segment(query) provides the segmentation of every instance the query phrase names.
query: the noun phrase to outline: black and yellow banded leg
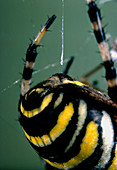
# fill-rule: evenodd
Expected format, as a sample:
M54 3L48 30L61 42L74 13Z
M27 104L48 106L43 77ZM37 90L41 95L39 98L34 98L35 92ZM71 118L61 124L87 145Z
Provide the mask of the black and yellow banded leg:
M105 35L104 30L102 26L101 20L101 16L100 11L95 2L95 0L87 0L89 9L88 12L90 20L92 24L92 26L96 39L98 43L99 49L101 53L102 58L104 67L105 67L106 73L106 77L108 89L108 94L112 100L116 103L117 103L117 82L116 71L114 67L114 64L111 58L110 51L109 53L109 48L105 38Z
M34 64L37 54L37 50L36 50L39 45L39 44L45 33L50 26L54 21L56 17L54 14L52 17L50 17L46 23L38 34L34 40L29 46L27 50L26 56L26 60L23 72L23 74L21 86L21 96L23 96L27 93L30 88L31 79L33 70Z

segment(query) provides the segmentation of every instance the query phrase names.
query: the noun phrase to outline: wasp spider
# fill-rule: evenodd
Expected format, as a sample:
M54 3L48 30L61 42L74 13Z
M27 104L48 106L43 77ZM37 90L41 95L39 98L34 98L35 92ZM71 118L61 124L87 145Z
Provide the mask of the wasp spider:
M108 45L105 39L104 30L101 23L101 16L100 11L94 0L87 0L88 6L89 7L88 12L91 23L102 57L106 73L106 77L108 89L108 96L72 78L65 74L55 74L51 77L30 89L31 78L34 64L37 54L36 49L46 31L57 17L54 15L50 18L34 40L28 47L26 57L26 62L24 68L21 86L21 92L19 104L19 120L25 134L30 144L43 159L51 166L60 169L92 169L100 169L117 170L117 83L116 72L109 51Z

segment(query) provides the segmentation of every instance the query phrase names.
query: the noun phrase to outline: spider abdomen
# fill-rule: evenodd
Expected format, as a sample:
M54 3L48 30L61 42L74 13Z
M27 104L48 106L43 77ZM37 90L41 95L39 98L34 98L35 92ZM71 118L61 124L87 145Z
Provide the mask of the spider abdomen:
M24 130L26 136L30 143L43 159L53 166L62 169L67 169L76 167L83 169L86 165L90 169L94 167L99 169L100 168L105 168L109 167L112 163L112 161L116 155L114 154L117 149L115 141L115 136L112 122L110 116L108 115L104 105L100 105L100 108L98 107L99 103L91 99L89 95L88 99L79 89L85 85L83 84L70 78L70 77L59 74L53 76L47 80L39 84L29 91L22 99L19 104L20 116L19 120Z

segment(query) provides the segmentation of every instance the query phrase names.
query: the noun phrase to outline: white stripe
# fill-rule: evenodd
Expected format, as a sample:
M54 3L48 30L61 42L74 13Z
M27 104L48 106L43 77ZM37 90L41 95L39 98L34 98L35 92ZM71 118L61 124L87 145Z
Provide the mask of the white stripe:
M60 93L58 98L56 100L54 104L54 110L58 105L59 107L59 105L62 101L63 97L63 93Z
M78 116L79 114L78 118L77 127L73 136L69 144L65 150L66 153L68 151L71 146L72 148L72 146L75 141L77 136L78 136L80 132L83 127L87 114L87 106L84 100L80 100L79 106L78 109Z
M111 157L111 153L114 143L114 132L113 127L110 116L104 111L102 111L103 115L101 122L102 132L102 137L103 143L102 147L103 151L102 155L99 161L97 166L95 167L98 168L105 168L106 164L107 164Z

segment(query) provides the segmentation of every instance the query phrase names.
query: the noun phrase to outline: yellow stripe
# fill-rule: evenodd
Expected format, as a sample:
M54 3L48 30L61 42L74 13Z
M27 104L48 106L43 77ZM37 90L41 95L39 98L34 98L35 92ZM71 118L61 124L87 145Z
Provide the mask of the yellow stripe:
M32 89L29 93L30 96L31 94L32 93L37 89Z
M83 86L86 85L81 82L77 81L71 81L66 79L66 80L63 81L64 84L71 83L71 84L75 84L79 86Z
M39 113L39 109L37 108L30 111L25 110L22 104L22 103L21 101L20 108L20 109L23 115L30 118L31 117L32 117L38 114Z
M77 81L73 81L73 83L79 86L83 86L86 85L81 82Z
M42 157L46 162L52 166L53 166L59 169L63 169L66 170L66 167L65 169L64 164L60 163L58 163L54 162L54 163L49 161L49 160Z
M65 130L68 124L69 124L69 120L70 121L72 116L74 112L73 104L70 102L69 105L65 106L64 110L59 114L58 118L57 123L54 127L50 132L50 136L53 141L55 141L55 139L61 135Z
M113 158L112 165L107 169L110 170L117 170L117 145L116 143L115 155L114 160Z
M23 130L28 140L29 139L30 141L30 136L28 135L24 129Z
M35 138L37 142L40 147L44 147L44 144L39 136L37 137L35 137ZM36 146L36 143L32 143L35 144Z
M28 135L24 129L23 130L28 140L34 144L34 145L38 146L43 147L44 145L40 137L35 137Z
M45 90L42 88L37 88L35 91L39 93L40 93Z
M98 130L98 125L92 121L88 124L86 133L85 137L84 137L80 147L81 147L81 149L77 156L76 156L68 161L68 162L63 163L59 163L53 162L55 163L48 161L50 160L44 159L44 160L53 166L58 168L65 169L73 167L77 165L90 156L94 151L98 143L98 135L99 137Z
M22 105L22 103L21 101L20 108L20 109L23 115L24 109Z
M39 144L36 139L35 137L31 136L30 137L30 141L34 144L38 146Z
M50 145L52 143L48 135L43 135L41 138L43 141L45 145Z
M50 95L45 96L45 97L42 102L40 108L37 108L29 111L25 110L22 104L22 103L21 101L20 108L20 109L23 115L29 118L30 118L38 114L42 111L48 106L52 99L53 95L53 93L48 94Z
M53 95L53 93L48 94L50 95L45 96L45 97L42 102L40 108L40 112L46 108L44 107L48 107L46 106L51 102Z

